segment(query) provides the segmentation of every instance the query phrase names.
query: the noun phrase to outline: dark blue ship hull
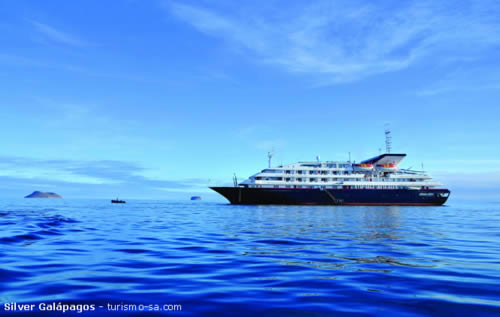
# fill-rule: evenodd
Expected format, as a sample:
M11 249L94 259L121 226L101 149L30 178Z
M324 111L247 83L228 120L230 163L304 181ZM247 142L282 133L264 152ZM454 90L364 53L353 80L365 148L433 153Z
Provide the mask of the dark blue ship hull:
M303 205L443 205L446 201L450 193L449 189L423 189L419 190L401 189L322 189L310 188L304 189L266 188L230 187L209 187L213 190L224 196L232 204L245 204L249 205L260 204Z

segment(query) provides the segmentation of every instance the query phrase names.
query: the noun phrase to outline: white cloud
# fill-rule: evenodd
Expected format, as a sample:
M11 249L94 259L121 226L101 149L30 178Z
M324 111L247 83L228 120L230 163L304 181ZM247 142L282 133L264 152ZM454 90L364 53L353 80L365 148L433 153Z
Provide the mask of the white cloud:
M427 87L416 92L418 96L433 96L445 93L453 93L457 91L480 91L492 89L500 89L500 68L488 66L490 67L485 67L461 69L448 73L441 79L433 83Z
M287 143L285 140L281 139L274 139L270 140L262 140L255 144L255 148L258 149L262 150L275 151L276 149L285 147Z
M167 6L171 14L202 32L222 39L234 47L243 48L260 62L277 65L290 72L319 75L323 84L354 81L376 74L402 70L436 53L443 58L462 59L500 44L499 32L500 27L496 17L500 12L499 5L492 1L453 3L430 1L372 3L361 1L323 1L303 2L303 7L298 8L286 2L264 13L255 5L249 7L242 4L243 9L208 9L198 6L176 3L172 3Z
M67 45L79 47L87 46L91 44L83 40L74 35L64 32L46 24L35 21L30 21L37 31L41 34L46 38L54 42Z
M500 171L495 170L488 172L472 172L468 173L464 172L447 173L434 173L433 178L441 182L446 185L448 185L459 188L469 188L473 189L486 188L491 188L500 189Z
M50 67L50 65L41 61L36 60L29 58L10 54L6 54L0 53L0 63L11 65L26 67Z

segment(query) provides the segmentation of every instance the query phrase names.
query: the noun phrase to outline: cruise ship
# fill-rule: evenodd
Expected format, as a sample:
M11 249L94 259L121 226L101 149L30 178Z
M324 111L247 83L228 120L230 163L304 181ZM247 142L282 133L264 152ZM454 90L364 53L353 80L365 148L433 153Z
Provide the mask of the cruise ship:
M238 184L235 178L233 187L209 187L223 196L232 204L249 204L314 205L413 205L417 206L434 205L443 205L450 195L450 191L434 180L426 172L398 168L401 162L407 154L399 154L385 153L357 164L349 161L320 161L302 162L286 165L271 167L271 154L269 158L269 167Z

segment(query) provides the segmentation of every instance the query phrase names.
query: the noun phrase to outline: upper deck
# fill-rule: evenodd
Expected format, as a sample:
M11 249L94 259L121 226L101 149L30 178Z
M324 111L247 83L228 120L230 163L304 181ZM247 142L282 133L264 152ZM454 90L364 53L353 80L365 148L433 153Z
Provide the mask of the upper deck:
M299 162L265 169L239 184L242 186L249 187L294 188L346 188L393 189L410 189L433 188L441 186L438 182L432 181L432 177L425 172L399 169L399 164L407 154L383 154L357 164L347 161L325 161Z

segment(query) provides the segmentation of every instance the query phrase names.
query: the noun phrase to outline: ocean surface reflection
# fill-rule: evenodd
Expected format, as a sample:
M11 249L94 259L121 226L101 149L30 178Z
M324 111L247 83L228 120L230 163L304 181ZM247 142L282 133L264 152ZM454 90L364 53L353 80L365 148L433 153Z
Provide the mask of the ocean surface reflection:
M500 229L500 203L451 202L445 207L263 206L240 206L203 202L130 201L124 205L112 205L103 200L66 200L14 200L0 202L0 302L35 303L43 301L58 301L72 303L153 303L182 305L182 312L162 312L166 314L197 315L201 314L236 315L297 315L313 313L318 316L335 314L378 315L393 313L399 315L500 315ZM98 309L93 315L106 312Z

